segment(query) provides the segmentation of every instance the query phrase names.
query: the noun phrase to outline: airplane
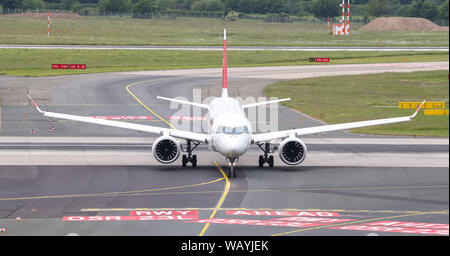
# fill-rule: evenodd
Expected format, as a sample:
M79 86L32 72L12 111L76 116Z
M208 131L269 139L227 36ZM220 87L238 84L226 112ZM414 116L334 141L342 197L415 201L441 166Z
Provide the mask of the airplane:
M139 124L100 119L90 117L50 112L41 110L34 100L28 95L30 101L43 116L52 118L69 120L127 129L161 135L154 142L152 146L152 153L156 160L164 164L174 163L183 151L188 154L182 154L182 166L186 167L187 163L191 163L194 168L197 164L197 156L191 152L201 143L207 144L209 149L218 152L226 158L229 167L228 177L236 178L235 166L239 158L247 152L252 144L257 144L264 154L259 156L259 167L263 167L266 162L272 168L274 164L273 153L278 150L279 158L288 165L297 165L303 162L307 154L307 147L300 137L305 135L372 126L404 122L412 120L426 102L424 100L415 113L409 116L327 125L253 134L252 126L243 109L290 100L289 98L241 105L238 101L228 95L227 74L226 28L224 32L222 79L222 89L221 96L213 99L209 105L181 100L157 96L158 99L171 101L183 104L187 104L209 110L211 129L208 134ZM180 140L186 140L186 147L181 147ZM282 141L278 144L271 144L273 140Z

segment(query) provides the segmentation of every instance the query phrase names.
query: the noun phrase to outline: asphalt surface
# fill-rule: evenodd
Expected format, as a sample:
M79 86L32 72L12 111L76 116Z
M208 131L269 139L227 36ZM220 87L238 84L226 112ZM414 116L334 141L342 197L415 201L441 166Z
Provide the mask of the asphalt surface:
M346 152L357 153L386 152L420 153L449 153L449 145L425 145L421 144L417 145L399 145L397 144L386 146L387 145L371 144L319 144L308 143L308 151ZM0 150L97 150L102 151L107 150L128 151L132 150L139 151L151 151L152 144L119 143L0 143ZM199 145L196 149L196 151L209 151L207 145ZM249 149L252 151L258 151L260 150L257 146L253 146Z
M192 223L187 220L156 220L64 221L63 216L78 220L83 216L128 216L133 211L198 211L195 219L204 220L209 218L223 194L224 182L219 171L213 165L186 169L155 165L151 166L0 166L0 182L2 189L0 201L1 226L7 229L6 235L65 235L74 234L82 235L199 235L206 223ZM319 212L332 213L344 222L335 223L345 227L354 222L367 223L382 220L421 223L448 224L448 168L424 168L330 167L312 167L276 168L238 167L238 178L230 180L230 187L223 204L212 219L257 220L261 221L284 217L268 213L281 211L314 213ZM335 230L325 226L310 230L300 226L292 227L286 226L235 224L229 223L212 223L203 235L353 235L368 235L372 231ZM229 210L251 213L258 210L260 215L230 215ZM415 235L410 233L377 232L380 235Z
M314 135L304 138L311 150L303 165L295 166L284 166L275 154L275 168L258 168L256 164L259 151L255 147L239 160L236 179L227 179L226 163L221 156L202 147L198 149L199 164L197 168L181 168L179 161L169 165L158 164L151 155L150 148L153 137L146 134L66 121L46 120L24 101L17 100L1 108L0 155L0 227L7 230L0 235L203 235L285 236L370 235L448 235L449 182L448 155L448 139L425 138L418 141L411 137L364 136L342 132ZM180 105L171 110L170 103L156 99L156 95L168 97L182 96L190 100L194 97L192 88L200 89L203 97L215 96L220 86L220 70L134 72L29 79L2 77L14 91L13 96L19 99L25 87L42 107L49 111L94 116L152 116L152 119L126 121L169 127L165 120L180 113ZM262 87L280 78L312 76L311 67L294 69L278 67L270 74L270 69L230 69L230 95L264 97ZM279 107L277 129L322 125L319 121L287 108ZM371 72L448 68L447 63L411 64L360 66L360 72ZM349 66L330 66L315 71L314 75L330 75L348 70ZM292 216L313 217L305 219L285 219ZM197 129L194 120L187 129ZM118 143L123 137L130 142ZM138 103L130 92L143 102ZM140 142L134 147L133 139Z

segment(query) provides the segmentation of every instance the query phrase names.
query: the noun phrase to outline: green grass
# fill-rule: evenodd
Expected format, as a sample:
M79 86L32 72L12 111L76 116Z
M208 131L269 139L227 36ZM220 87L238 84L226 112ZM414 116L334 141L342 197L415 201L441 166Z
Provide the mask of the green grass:
M0 49L0 75L25 76L44 76L122 71L151 70L191 68L202 68L221 67L223 51L184 51L158 50L101 50L25 49ZM229 51L228 56L229 67L263 66L298 65L329 65L325 63L309 63L309 57L330 57L330 64L369 63L405 62L424 61L441 61L448 60L448 52L303 52L281 51ZM87 64L87 70L51 70L51 64Z
M426 72L398 73L389 73L365 75L359 75L328 77L292 80L293 81L280 81L265 88L266 94L270 97L292 97L291 101L285 102L287 106L331 124L411 115L414 111L391 106L398 106L399 101L445 101L448 109L449 97L448 71L428 71ZM449 137L449 116L427 116L421 111L412 122L356 129L351 132L396 135L441 136Z
M244 45L263 46L449 46L449 31L424 32L418 31L400 31L381 32L359 30L362 24L352 23L352 36L333 36L327 30L327 24L275 23L265 23L261 21L242 20L233 22L224 21L220 19L197 18L179 18L175 20L163 19L133 19L129 17L105 17L53 18L51 26L51 36L47 37L47 16L41 18L0 16L0 44L70 44L93 45L179 45L188 46L221 45L223 29L227 28L228 38L228 44L232 46Z

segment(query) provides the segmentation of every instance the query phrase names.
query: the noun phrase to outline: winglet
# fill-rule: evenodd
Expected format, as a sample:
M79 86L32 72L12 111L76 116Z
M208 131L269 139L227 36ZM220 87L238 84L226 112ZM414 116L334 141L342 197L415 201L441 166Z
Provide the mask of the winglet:
M418 108L413 115L410 116L410 119L413 119L417 114L421 108L422 108L426 101L424 100Z
M43 113L43 112L38 106L34 100L32 99L30 95L27 95L29 99L33 106L34 105L35 106L37 110L41 113Z

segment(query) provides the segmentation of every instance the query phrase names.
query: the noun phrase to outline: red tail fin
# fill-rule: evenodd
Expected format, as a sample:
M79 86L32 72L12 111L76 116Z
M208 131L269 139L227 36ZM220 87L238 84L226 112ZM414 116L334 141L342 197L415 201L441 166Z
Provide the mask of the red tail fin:
M224 29L224 49L223 62L223 66L222 83L222 97L226 97L228 96L227 89L227 60L226 43L226 29Z

